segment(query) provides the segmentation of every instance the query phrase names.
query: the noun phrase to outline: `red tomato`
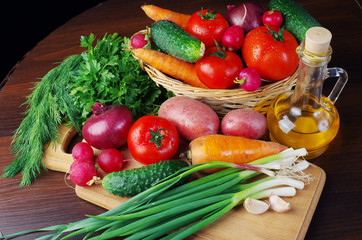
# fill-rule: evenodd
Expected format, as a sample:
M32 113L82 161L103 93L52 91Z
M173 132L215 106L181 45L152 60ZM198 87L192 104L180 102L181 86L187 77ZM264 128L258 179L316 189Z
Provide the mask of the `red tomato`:
M129 131L127 141L129 150L134 159L141 163L146 165L159 162L163 160L167 160L172 158L175 154L178 148L179 140L178 132L175 126L167 119L156 116L151 115L147 115L140 118L134 123Z
M242 55L247 67L255 68L258 71L262 78L271 81L279 81L293 74L297 68L299 63L299 58L296 49L298 46L298 42L292 34L286 30L278 32L279 36L283 38L282 41L275 40L275 32L272 35L270 30L265 26L261 26L248 33L244 40L242 51ZM275 31L277 28L272 28L271 30Z
M224 54L224 57L220 56L213 56L216 52L220 53L220 49L218 47L214 47L207 50L203 58L196 62L195 66L197 75L201 82L203 82L208 88L217 89L224 89L229 88L235 85L234 81L238 76L240 72L243 68L243 64L239 56L233 52L223 50Z
M200 10L192 15L188 21L186 27L186 31L192 35L196 37L204 43L206 48L210 47L215 46L215 39L220 45L221 43L223 34L229 26L227 20L220 14L215 11L211 10Z

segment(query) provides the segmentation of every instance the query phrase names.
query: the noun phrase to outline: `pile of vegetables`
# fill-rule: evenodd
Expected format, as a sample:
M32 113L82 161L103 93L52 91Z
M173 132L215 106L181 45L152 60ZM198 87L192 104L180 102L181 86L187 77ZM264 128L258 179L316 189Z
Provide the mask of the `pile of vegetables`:
M15 133L11 145L11 152L15 157L12 163L3 170L3 177L12 177L21 172L23 176L20 186L27 186L37 177L41 170L45 168L42 161L44 147L51 141L56 142L58 138L58 124L66 123L73 124L81 135L83 125L92 111L91 107L97 102L110 105L117 104L127 107L131 110L135 118L148 114L154 114L161 103L171 95L165 89L158 87L142 69L137 60L133 58L130 52L122 49L127 48L129 39L120 37L117 33L110 35L106 34L102 39L96 41L96 37L92 33L89 37L81 36L81 46L88 49L79 55L74 55L67 58L56 67L48 72L36 85L25 103L27 107L26 116Z
M85 141L77 144L72 151L75 168L80 172L70 171L70 178L76 185L85 186L88 182L84 180L76 181L80 178L83 179L81 165L78 165L78 160L90 160L86 167L90 172L85 174L90 185L96 182L93 166L97 165L106 173L116 172L122 170L123 158L122 153L116 150L126 145L134 159L145 166L174 158L179 148L179 138L190 141L189 151L183 154L193 164L222 160L227 162L240 163L246 163L270 155L278 153L286 149L286 147L277 143L257 140L264 135L266 128L266 119L264 115L252 110L241 109L230 111L221 121L213 110L205 104L191 98L179 96L181 97L172 97L163 102L159 108L158 116L146 115L133 122L132 114L127 107L116 105L107 106L97 102L92 108L94 112L85 123L82 130ZM102 150L97 159L93 159L94 153L90 146ZM142 185L142 182L134 181L133 185Z
M291 207L278 196L294 196L297 189L304 189L303 181L287 177L289 174L306 180L310 177L297 174L309 166L306 161L296 162L297 158L306 154L305 149L294 150L290 149L281 153L256 160L250 164L246 165L223 162L211 162L183 168L177 173L166 178L115 208L97 216L89 216L83 220L63 225L50 226L42 229L26 231L9 235L4 237L10 238L38 231L47 232L53 232L41 238L63 239L85 234L87 239L107 239L122 236L126 239L183 239L195 232L217 220L236 206L243 203L248 211L256 214L266 211L265 204L257 200L270 196L270 203L275 211L286 211ZM171 189L176 184L184 178L197 171L217 167L226 169ZM266 177L246 183L246 181L252 179L262 173L268 174L272 177ZM256 208L250 205L256 201ZM274 171L269 169L279 169Z
M143 45L135 39L133 54L138 58L157 69L189 85L196 87L216 89L228 89L238 87L250 92L255 91L261 86L261 79L271 82L280 81L290 76L296 71L299 61L296 49L303 39L308 28L320 25L306 10L292 0L270 0L267 12L258 4L250 2L227 6L228 11L224 16L213 10L200 10L191 15L187 15L151 5L141 6L146 15L155 21L150 28L150 33L142 37L138 34L133 37L142 39ZM159 51L149 49L149 45L144 39L153 39ZM246 64L246 70L242 70Z
M133 196L140 192L140 189L144 189L188 165L184 160L172 160L179 149L179 138L190 142L188 151L182 153L189 163L194 165L221 160L225 162L244 164L260 158L279 153L287 148L277 143L258 140L266 132L266 120L264 115L252 110L239 109L231 111L221 120L209 106L196 100L186 97L171 97L160 105L158 116L146 115L138 119L133 124L131 111L123 106L115 105L107 106L97 102L92 108L94 112L83 125L83 135L86 142L77 143L72 151L74 161L70 167L69 178L78 186L89 186L93 184L102 182L104 189L113 195L128 196ZM142 168L127 170L122 169L124 159L122 153L118 149L126 145L133 158L140 163L147 166ZM93 147L102 150L95 160ZM96 170L97 165L104 173L99 175ZM214 172L219 169L213 169L207 172ZM103 174L106 174L102 180Z
M261 86L261 78L271 81L279 81L291 75L299 64L295 50L301 40L299 33L306 31L307 26L319 24L304 12L297 13L301 7L291 0L271 0L268 12L255 3L243 3L237 6L228 6L228 12L224 17L213 10L200 10L189 16L151 5L141 6L147 15L155 20L150 29L150 34L136 34L130 39L108 34L95 43L95 36L81 37L81 46L88 49L81 54L69 57L47 74L36 86L26 103L29 107L25 118L16 132L12 144L12 152L16 157L11 165L6 168L3 176L12 177L20 171L24 174L20 186L29 185L42 168L43 147L50 141L56 141L58 136L58 125L64 123L72 124L84 138L83 142L77 143L72 150L73 162L69 170L69 179L79 186L86 187L96 184L102 184L103 188L111 194L130 198L128 201L105 213L72 223L16 233L5 237L9 238L37 231L55 232L43 237L55 239L61 237L68 238L82 234L88 239L106 239L122 236L126 239L183 239L218 219L239 204L243 204L249 213L260 214L271 208L278 212L288 211L291 206L280 196L294 196L297 189L303 189L305 182L311 178L303 173L310 163L300 159L307 154L305 149L290 149L278 143L261 140L267 129L265 116L255 111L242 109L232 110L221 119L209 106L189 97L173 97L165 90L158 87L141 68L134 56L167 74L193 86L216 89L241 88L246 91L255 91ZM133 158L145 166L136 169L124 170L124 158L121 149L128 148ZM178 156L180 139L189 143L187 151ZM202 172L204 177L189 181L194 172ZM101 150L97 157L94 153L94 148ZM269 202L258 200L269 197ZM132 49L127 49L130 40Z

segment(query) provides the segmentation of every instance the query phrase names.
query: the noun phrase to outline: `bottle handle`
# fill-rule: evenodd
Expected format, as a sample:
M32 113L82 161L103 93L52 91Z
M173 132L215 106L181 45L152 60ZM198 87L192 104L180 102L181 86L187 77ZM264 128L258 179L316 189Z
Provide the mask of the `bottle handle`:
M327 71L327 78L334 77L338 77L338 79L336 83L333 88L328 97L333 104L336 102L339 96L346 84L348 80L348 75L346 71L344 69L336 67L332 67L334 68L328 68Z

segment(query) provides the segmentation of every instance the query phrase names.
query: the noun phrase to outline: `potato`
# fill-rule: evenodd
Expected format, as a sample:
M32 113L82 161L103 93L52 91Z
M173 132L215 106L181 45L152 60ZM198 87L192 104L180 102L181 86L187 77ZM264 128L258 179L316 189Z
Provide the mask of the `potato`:
M158 116L165 118L172 122L176 127L180 136L181 136L187 140L191 141L196 138L204 135L213 134L217 133L220 127L220 120L217 115L210 107L203 103L197 100L188 97L178 96L170 98L163 103L161 105L158 112Z
M267 124L265 116L258 112L253 110L243 109L238 109L231 111L225 115L221 122L221 130L223 134L227 135L236 136L240 136L252 139L258 139L263 136L267 128Z

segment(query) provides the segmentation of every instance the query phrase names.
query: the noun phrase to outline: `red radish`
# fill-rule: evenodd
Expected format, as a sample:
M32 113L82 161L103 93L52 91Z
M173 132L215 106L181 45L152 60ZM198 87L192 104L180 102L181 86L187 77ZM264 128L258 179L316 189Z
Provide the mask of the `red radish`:
M283 21L283 19L282 15L279 11L272 9L273 10L269 10L264 13L263 16L262 20L264 25L268 25L270 27L274 27L279 28L281 25Z
M96 177L97 177L97 174L93 161L85 159L78 159L73 162L70 167L69 172L69 177L72 181L75 184L79 186L90 186L86 183L88 183Z
M234 82L241 85L238 85L246 91L251 92L257 90L261 85L261 78L259 73L253 68L246 68L240 71L238 78L234 81Z
M135 34L131 39L131 46L134 48L143 48L147 46L150 42L149 37L148 35L139 33L140 34Z
M84 142L79 142L73 147L72 152L72 156L74 160L80 159L84 159L93 160L94 154L94 152L92 148L88 143Z
M116 171L120 171L123 165L124 159L122 154L119 150L113 148L104 150L99 154L97 159L98 165L101 169L107 173L116 172Z
M221 122L221 130L224 135L239 136L251 139L258 139L264 135L267 127L266 117L262 114L256 111L248 109L237 109L229 112L224 116Z
M235 25L230 27L225 31L225 32L222 38L222 43L226 48L226 49L230 51L234 51L241 48L243 41L244 37L244 33L242 28L239 26Z
M129 108L117 104L108 106L102 103L96 102L94 106L92 107L93 113L87 120L83 126L82 130L82 134L87 143L94 147L98 149L117 148L125 144L127 139L128 132L130 128L133 123L133 116L131 111Z

